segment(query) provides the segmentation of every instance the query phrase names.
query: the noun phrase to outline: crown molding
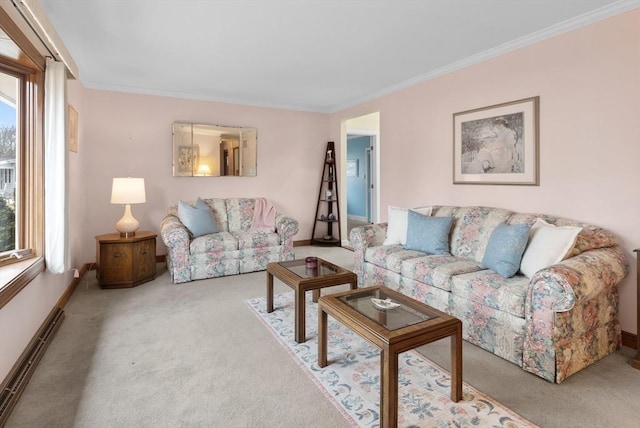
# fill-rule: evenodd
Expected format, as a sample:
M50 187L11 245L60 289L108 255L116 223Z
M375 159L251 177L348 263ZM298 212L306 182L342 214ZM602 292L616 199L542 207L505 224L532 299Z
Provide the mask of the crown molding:
M339 111L424 82L485 61L490 59L553 37L591 24L640 7L640 0L621 0L600 8L553 25L542 30L513 40L431 71L364 97L353 100L347 104L336 106L332 109L331 114Z

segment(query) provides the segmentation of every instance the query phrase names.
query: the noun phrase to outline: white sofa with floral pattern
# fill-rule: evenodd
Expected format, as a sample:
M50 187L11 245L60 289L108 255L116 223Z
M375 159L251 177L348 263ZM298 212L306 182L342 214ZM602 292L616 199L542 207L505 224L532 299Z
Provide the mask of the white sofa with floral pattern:
M171 206L161 223L160 235L167 248L167 267L174 283L182 283L195 280L265 270L268 263L294 259L293 237L298 231L298 221L276 212L274 218L274 227L270 230L264 227L253 231L254 211L257 198L213 198L203 200L210 209L219 231L194 238L178 216L178 205Z
M474 207L432 206L431 216L453 217L448 236L449 254L430 255L419 251L405 249L403 245L383 245L387 234L387 222L354 228L349 235L354 251L355 270L360 287L379 284L395 289L409 296L453 315L462 320L464 339L489 351L549 381L559 383L571 375L618 349L621 343L621 332L618 316L618 285L628 272L630 264L613 236L601 228L569 220L541 214L518 213L498 208ZM484 267L482 263L491 234L499 224L534 224L539 217L552 225L581 227L572 249L564 260L535 272L528 278L519 272L508 279Z

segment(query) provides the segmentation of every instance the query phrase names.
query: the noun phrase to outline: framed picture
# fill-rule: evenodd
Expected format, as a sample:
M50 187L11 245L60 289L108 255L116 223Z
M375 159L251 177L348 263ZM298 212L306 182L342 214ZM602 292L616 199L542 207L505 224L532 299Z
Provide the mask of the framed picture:
M349 177L358 177L359 173L358 166L358 159L350 159L352 160L347 160L346 175Z
M193 145L191 146L179 146L178 149L177 165L178 169L178 173L187 175L192 176L197 170L198 165L199 161L199 145Z
M78 149L78 114L76 110L70 105L68 105L68 149L72 152L77 153Z
M453 114L453 184L490 184L539 185L539 96Z

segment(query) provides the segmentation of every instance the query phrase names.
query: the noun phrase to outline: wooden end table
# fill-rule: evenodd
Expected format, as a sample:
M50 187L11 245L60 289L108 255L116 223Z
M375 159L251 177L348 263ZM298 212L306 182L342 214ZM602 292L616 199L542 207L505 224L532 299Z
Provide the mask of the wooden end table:
M354 273L321 258L317 258L317 268L306 268L305 258L291 261L268 263L267 268L267 298L266 309L268 313L274 312L273 301L273 280L274 276L295 291L295 340L299 343L305 342L306 338L305 321L305 295L308 290L313 290L313 301L317 302L322 288L345 284L350 284L351 291L357 288L357 277Z
M318 306L319 313L318 364L321 368L327 366L327 314L331 316L368 341L381 349L381 362L380 415L382 428L397 426L398 401L398 354L447 337L451 338L451 400L458 403L462 398L462 322L458 319L383 286L375 286L346 292L323 296L319 299ZM398 308L383 310L375 307L371 298L388 299L400 304Z
M636 337L637 335L636 345L636 349L637 353L632 362L633 367L640 370L640 249L635 249L634 252L636 252L637 258L637 276L636 280L637 300L637 330Z
M146 231L138 231L134 236L126 237L121 237L119 233L113 233L96 236L97 277L101 288L130 288L154 279L156 275L156 234Z

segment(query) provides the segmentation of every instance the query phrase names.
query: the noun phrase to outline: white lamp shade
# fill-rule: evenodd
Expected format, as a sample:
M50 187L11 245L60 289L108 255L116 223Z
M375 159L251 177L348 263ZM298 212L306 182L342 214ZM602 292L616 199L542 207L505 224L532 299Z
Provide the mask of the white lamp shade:
M128 204L145 203L146 201L144 178L134 178L128 177L126 178L113 178L111 201L112 204Z
M199 168L198 169L197 174L204 175L211 175L212 172L210 167L206 164L200 164Z

